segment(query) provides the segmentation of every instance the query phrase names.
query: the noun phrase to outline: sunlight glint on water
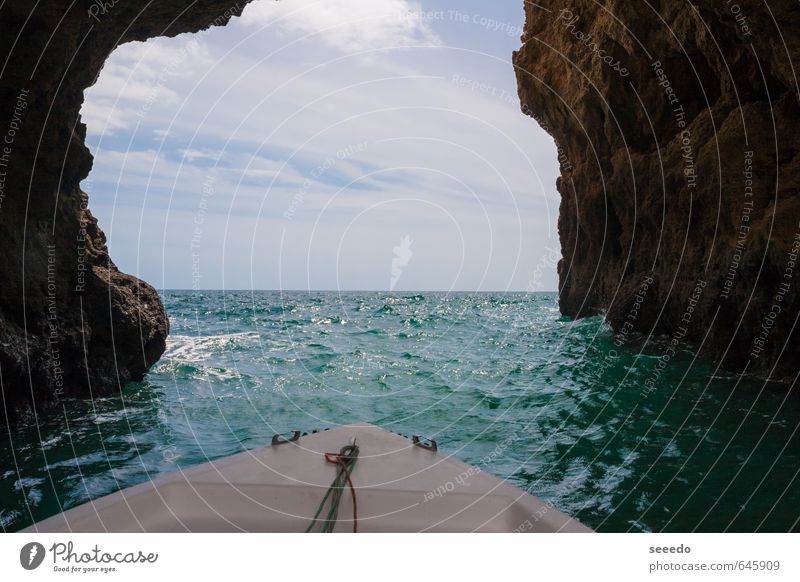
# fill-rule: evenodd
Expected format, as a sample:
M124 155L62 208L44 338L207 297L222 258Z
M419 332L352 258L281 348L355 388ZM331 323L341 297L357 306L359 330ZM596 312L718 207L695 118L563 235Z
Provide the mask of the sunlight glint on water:
M798 397L777 387L727 374L696 362L684 379L693 353L680 353L662 374L659 390L648 395L640 388L662 350L657 339L646 348L615 352L612 336L599 317L573 322L559 316L555 294L434 294L213 292L166 292L164 298L172 326L167 352L144 383L129 385L121 398L70 403L65 416L57 410L40 417L41 441L33 421L3 438L0 525L11 531L75 505L166 472L267 444L274 433L296 428L311 429L365 421L407 434L423 434L436 438L442 450L512 482L600 530L785 530L797 526L792 519L800 499L800 439L795 431Z

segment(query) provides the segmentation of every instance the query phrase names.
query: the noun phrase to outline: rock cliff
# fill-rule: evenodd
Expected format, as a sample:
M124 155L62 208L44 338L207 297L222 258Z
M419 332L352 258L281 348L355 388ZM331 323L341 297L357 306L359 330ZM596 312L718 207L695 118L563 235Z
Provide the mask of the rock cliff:
M155 0L149 2L66 0L35 3L13 0L0 5L0 54L4 55L0 76L0 250L0 378L5 411L0 420L22 408L57 403L62 396L98 396L111 393L131 380L139 380L164 351L169 322L157 293L150 285L119 271L109 257L104 236L88 208L87 195L78 187L92 167L92 157L84 143L85 127L79 118L84 89L93 84L112 50L124 42L202 30L239 15L247 1L201 0L182 2Z
M514 56L523 110L537 119L559 145L561 209L559 228L564 257L559 266L562 311L573 318L605 312L622 346L637 332L670 336L662 361L681 345L697 345L725 366L787 379L796 373L798 357L797 253L800 248L799 143L797 132L800 110L796 66L800 52L800 9L795 1L741 2L584 0L525 2L526 22L522 48ZM85 89L94 83L108 55L123 42L202 30L239 15L247 0L149 1L51 0L39 3L11 0L0 6L0 44L6 57L0 70L0 340L0 381L7 415L14 407L58 402L60 395L102 396L143 375L164 351L169 320L153 287L119 271L109 257L104 236L88 208L87 195L78 187L93 165L79 113Z
M557 187L561 195L559 230L563 256L559 266L561 310L573 318L605 312L620 345L631 342L638 332L669 337L657 354L665 364L679 348L699 349L726 369L745 370L773 378L794 379L798 369L798 251L800 247L800 158L798 65L800 61L800 5L790 0L751 2L662 0L648 2L576 0L570 2L547 0L527 3L523 45L514 57L523 111L536 118L557 142L561 172ZM657 386L657 373L645 381Z

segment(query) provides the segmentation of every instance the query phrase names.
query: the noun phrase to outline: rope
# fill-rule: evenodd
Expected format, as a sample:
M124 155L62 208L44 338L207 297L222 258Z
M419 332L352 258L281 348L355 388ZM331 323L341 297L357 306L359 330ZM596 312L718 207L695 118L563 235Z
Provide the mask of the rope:
M306 530L307 533L312 531L318 521L322 522L320 533L332 533L337 520L340 501L345 485L349 486L351 492L353 508L353 533L357 533L357 507L356 492L351 478L351 474L355 466L359 453L359 449L353 440L353 444L342 447L339 453L325 453L325 460L338 466L337 474L318 507L311 522ZM319 519L327 501L330 500L330 506L324 519Z

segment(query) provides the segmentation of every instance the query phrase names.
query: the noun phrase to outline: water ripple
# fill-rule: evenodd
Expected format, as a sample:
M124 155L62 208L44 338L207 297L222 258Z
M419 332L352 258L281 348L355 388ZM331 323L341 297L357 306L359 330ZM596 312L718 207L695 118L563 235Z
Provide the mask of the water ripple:
M68 403L64 410L40 414L38 428L32 420L0 441L0 528L14 530L73 505L166 472L268 443L272 434L295 428L320 428L365 420L405 434L424 433L438 439L441 448L544 498L596 528L608 531L764 530L783 531L796 526L800 482L794 478L800 459L800 441L796 429L800 408L797 394L719 371L694 360L690 350L679 352L662 372L660 389L648 394L640 388L664 347L663 337L635 349L618 349L601 317L572 322L559 315L554 294L460 294L169 292L163 297L173 326L166 353L144 382L127 386L119 397Z

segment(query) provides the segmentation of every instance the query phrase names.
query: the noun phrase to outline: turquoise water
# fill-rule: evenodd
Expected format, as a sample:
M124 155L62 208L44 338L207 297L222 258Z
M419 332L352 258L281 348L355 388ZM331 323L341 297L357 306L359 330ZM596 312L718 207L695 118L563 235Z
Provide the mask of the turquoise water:
M664 347L664 339L620 349L600 317L573 322L559 316L554 294L426 294L261 292L166 292L163 297L172 322L167 352L143 383L128 385L121 396L73 403L5 433L0 439L0 526L10 532L65 509L169 471L267 444L273 433L368 421L396 431L426 434L438 440L441 449L516 484L601 531L797 531L800 514L800 400L796 391L721 372L695 360L691 351L680 352L661 374L657 391L642 389Z

